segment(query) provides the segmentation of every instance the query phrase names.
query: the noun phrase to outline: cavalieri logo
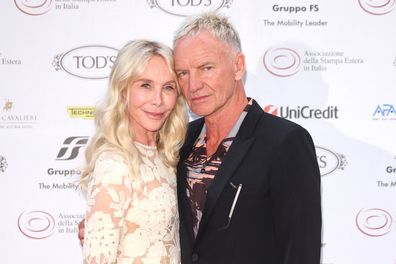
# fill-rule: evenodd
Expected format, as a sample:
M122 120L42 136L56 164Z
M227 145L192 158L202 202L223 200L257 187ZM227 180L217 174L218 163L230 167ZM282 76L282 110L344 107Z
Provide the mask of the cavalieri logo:
M60 54L56 55L52 63L56 71L60 70L65 72L73 76L86 79L103 79L108 77L110 73L113 64L116 58L118 50L114 48L106 46L100 45L88 45L75 48Z
M394 10L396 0L358 0L359 5L363 11L364 11L369 14L374 15L384 15L389 13Z
M0 155L0 172L5 172L6 168L7 170L8 164L5 157L4 157Z
M22 106L8 99L4 99L3 107L1 112L0 110L0 129L12 129L29 128L33 128L37 123L38 118L36 114L29 112L31 111L26 111L22 110Z
M196 14L201 12L208 11L214 11L218 10L222 8L229 8L234 0L147 0L147 4L152 8L158 8L164 12L172 15L181 16L188 16Z
M324 109L320 109L312 108L308 106L296 106L298 107L283 106L277 107L273 105L268 105L264 107L264 111L271 114L284 118L291 119L338 119L339 115L338 110L339 112L338 106L329 106Z

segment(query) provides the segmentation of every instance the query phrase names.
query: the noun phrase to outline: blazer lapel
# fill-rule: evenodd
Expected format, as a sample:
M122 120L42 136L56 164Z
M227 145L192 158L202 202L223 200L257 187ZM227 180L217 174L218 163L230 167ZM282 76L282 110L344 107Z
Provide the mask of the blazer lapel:
M244 158L254 141L254 136L253 136L255 128L259 120L262 116L263 111L259 105L254 101L238 132L236 137L230 147L211 185L208 190L206 200L205 206L196 240L197 243L204 230L219 197L224 188Z

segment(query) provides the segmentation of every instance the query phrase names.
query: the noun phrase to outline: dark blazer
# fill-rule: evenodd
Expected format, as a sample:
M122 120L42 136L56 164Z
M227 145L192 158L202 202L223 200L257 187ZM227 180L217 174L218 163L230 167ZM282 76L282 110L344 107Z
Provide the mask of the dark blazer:
M287 120L265 113L259 105L254 101L218 171L208 190L205 207L196 240L193 235L191 207L186 195L186 168L184 162L188 157L204 123L202 118L190 123L186 141L180 153L180 161L178 167L178 194L180 218L180 230L182 257L182 264L192 263L229 264L237 263L250 264L319 264L321 245L321 216L320 175L314 146L310 135L304 128ZM239 183L242 187L231 220L228 225L228 217Z

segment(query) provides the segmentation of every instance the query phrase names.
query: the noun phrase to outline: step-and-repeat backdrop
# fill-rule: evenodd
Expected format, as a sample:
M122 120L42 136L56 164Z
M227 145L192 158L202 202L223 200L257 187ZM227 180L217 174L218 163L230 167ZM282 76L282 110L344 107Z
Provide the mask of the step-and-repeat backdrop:
M318 162L322 173L323 229L322 264L396 264L396 221L396 13L395 0L314 0L308 1L296 0L92 0L1 0L0 5L0 202L1 263L29 263L51 264L60 263L81 263L81 249L77 236L77 224L84 217L85 200L77 185L84 161L84 150L94 130L93 121L95 106L104 94L110 71L118 50L130 39L149 38L171 45L173 33L185 16L209 10L216 10L229 16L240 33L247 62L246 89L249 96L255 98L267 112L299 123L310 131L315 142Z

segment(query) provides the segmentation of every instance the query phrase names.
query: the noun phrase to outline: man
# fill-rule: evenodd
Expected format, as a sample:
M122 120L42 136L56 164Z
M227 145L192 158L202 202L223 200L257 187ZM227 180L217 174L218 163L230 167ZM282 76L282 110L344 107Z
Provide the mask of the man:
M175 68L181 88L192 111L196 114L203 117L190 123L186 141L180 153L180 161L178 167L178 198L180 218L180 230L182 257L182 264L198 263L219 264L228 263L259 264L319 264L321 244L321 219L320 176L313 142L307 131L300 126L291 122L265 113L255 101L246 97L243 82L245 71L245 63L238 34L226 18L211 12L189 19L179 28L175 36L174 45Z
M286 120L265 113L255 101L246 97L243 82L245 63L238 34L226 18L212 13L208 13L187 20L176 33L174 41L175 68L181 88L192 111L203 118L196 120L190 124L187 139L180 153L180 161L178 167L178 192L182 257L182 263L213 263L320 264L321 222L320 177L313 141L307 131L298 125Z

